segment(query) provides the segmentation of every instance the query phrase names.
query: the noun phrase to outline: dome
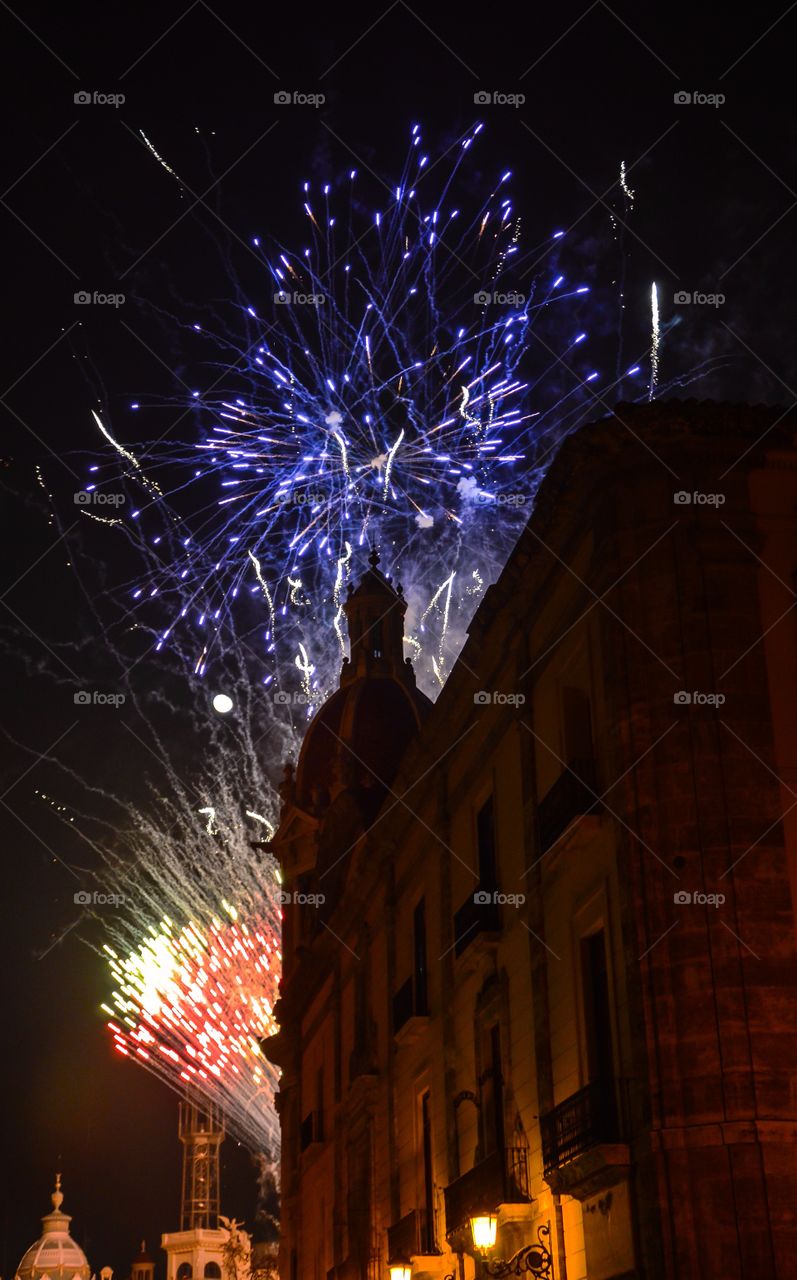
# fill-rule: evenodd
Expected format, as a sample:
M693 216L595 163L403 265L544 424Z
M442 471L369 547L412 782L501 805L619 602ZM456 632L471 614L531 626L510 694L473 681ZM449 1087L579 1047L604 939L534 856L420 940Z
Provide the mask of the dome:
M423 694L388 677L371 676L359 678L335 691L319 710L308 728L300 754L297 771L297 800L302 807L312 808L319 795L330 797L342 787L357 781L366 786L389 785L395 774L402 755L419 728L430 704Z
M69 1228L71 1217L61 1212L62 1197L60 1173L56 1178L55 1190L52 1195L53 1211L42 1218L43 1230L42 1236L27 1250L19 1264L16 1274L17 1280L41 1280L45 1277L49 1280L90 1280L90 1267L83 1251L70 1235Z

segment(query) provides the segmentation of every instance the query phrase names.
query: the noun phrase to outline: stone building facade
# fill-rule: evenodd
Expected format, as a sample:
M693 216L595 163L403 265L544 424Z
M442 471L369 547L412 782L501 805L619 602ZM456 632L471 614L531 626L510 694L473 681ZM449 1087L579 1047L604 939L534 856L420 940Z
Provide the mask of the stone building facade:
M514 554L472 621L467 641L434 707L418 692L401 646L404 598L373 562L347 604L352 651L338 690L310 724L296 772L286 771L281 822L273 843L291 899L284 908L284 967L276 1035L266 1052L282 1069L282 1280L386 1280L390 1263L411 1266L412 1280L470 1279L516 1255L555 1280L786 1280L797 1275L797 898L797 455L794 420L767 409L688 402L626 407L569 437L547 474ZM497 1215L496 1241L486 1258L475 1250L469 1223L476 1213Z

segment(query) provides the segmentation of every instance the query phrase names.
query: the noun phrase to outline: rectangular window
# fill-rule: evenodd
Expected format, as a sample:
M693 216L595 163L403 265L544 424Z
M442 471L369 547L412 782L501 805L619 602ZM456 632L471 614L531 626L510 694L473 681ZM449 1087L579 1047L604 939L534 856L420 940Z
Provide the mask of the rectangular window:
M426 1016L428 1009L426 932L425 899L421 898L414 910L413 919L414 977L414 1013L419 1016Z
M564 754L565 764L580 777L583 770L592 759L594 755L590 698L583 689L565 686L562 691L563 735Z
M482 1149L484 1158L504 1148L503 1083L501 1058L500 1025L496 1022L484 1032L482 1053L484 1068L481 1080L481 1107Z
M423 1174L423 1202L420 1229L420 1244L422 1253L429 1254L435 1252L436 1246L434 1236L434 1189L432 1156L431 1105L430 1092L426 1091L422 1096L421 1105Z
M480 887L487 890L496 889L498 883L495 826L494 799L492 794L478 811L476 823L478 866Z
M589 1082L610 1082L614 1075L613 1049L605 930L601 929L581 940L582 982Z
M315 1132L315 1140L321 1143L324 1139L324 1071L323 1066L318 1069L316 1077L316 1109Z

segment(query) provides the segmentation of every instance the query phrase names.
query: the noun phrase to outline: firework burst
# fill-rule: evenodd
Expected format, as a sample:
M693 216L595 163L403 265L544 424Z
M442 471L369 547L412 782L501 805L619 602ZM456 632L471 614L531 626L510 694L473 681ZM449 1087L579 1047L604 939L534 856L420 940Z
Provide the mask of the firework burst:
M181 443L123 447L101 426L115 450L113 467L100 466L90 482L100 490L121 467L133 490L124 525L145 557L146 572L129 593L138 624L152 629L156 647L186 647L199 676L209 670L226 634L246 635L260 665L259 680L280 685L295 666L311 710L331 687L344 646L341 624L342 593L357 562L357 549L377 541L388 568L400 576L410 601L409 654L418 661L421 682L442 683L482 589L496 578L524 520L553 445L594 407L598 372L586 363L586 334L577 321L590 286L559 268L563 232L525 245L507 171L497 172L486 196L473 197L469 160L482 132L480 124L431 163L418 125L413 127L408 159L396 185L381 190L382 206L367 210L358 172L350 169L333 183L303 184L300 196L307 241L296 249L254 238L262 269L261 285L238 314L245 333L236 347L225 330L192 325L198 342L210 339L229 359L192 397L200 438Z
M214 917L205 928L191 922L178 928L165 916L136 949L123 958L107 943L104 947L116 986L110 1004L103 1007L117 1052L133 1057L169 1083L217 1102L231 1132L252 1149L274 1153L279 1147L278 1122L272 1106L277 1074L261 1053L259 1041L276 1030L273 1014L280 960L270 913L243 924L231 903L221 905L226 919Z

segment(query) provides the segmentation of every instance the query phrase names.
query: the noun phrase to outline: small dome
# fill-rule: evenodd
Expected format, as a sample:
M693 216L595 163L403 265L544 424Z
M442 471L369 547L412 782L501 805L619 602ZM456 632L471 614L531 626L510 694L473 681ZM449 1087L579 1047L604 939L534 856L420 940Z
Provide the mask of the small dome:
M25 1253L17 1269L18 1280L41 1280L44 1276L50 1280L90 1280L90 1268L85 1254L69 1233L70 1216L61 1212L62 1197L60 1173L56 1178L55 1190L52 1195L53 1211L42 1218L43 1234Z

